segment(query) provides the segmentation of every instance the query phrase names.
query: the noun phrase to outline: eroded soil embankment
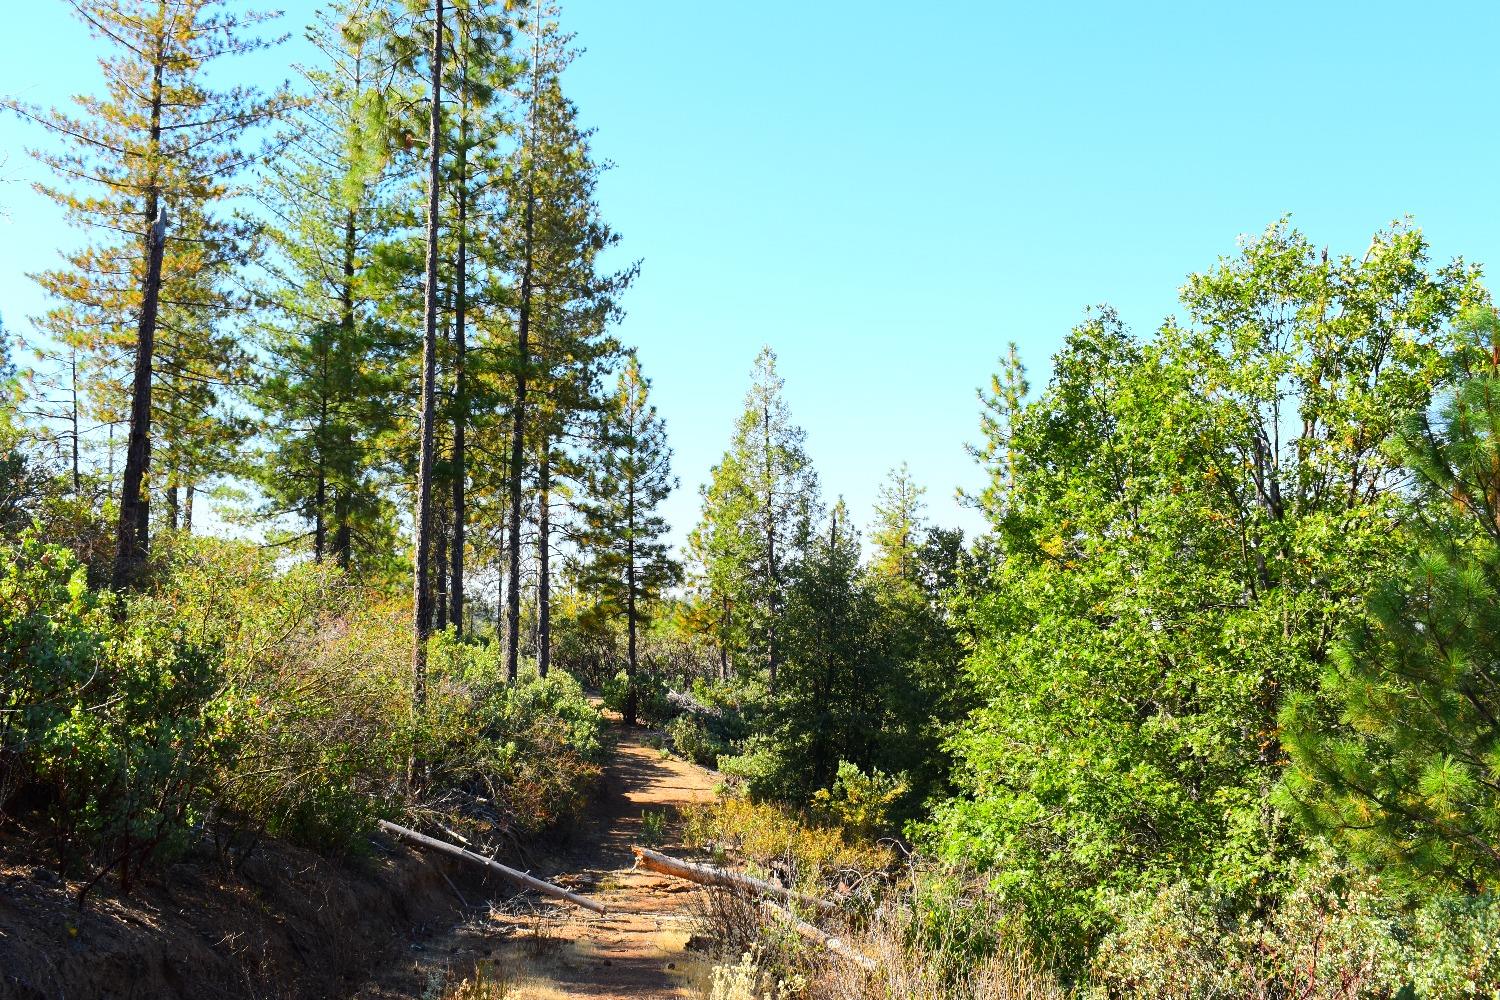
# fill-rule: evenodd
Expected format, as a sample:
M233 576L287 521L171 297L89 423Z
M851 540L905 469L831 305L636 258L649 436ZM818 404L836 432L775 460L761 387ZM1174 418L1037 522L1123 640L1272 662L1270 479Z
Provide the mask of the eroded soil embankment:
M344 996L363 986L372 968L395 962L419 939L439 933L458 919L458 903L440 868L407 848L377 840L371 856L340 862L282 844L265 844L233 875L212 859L194 859L174 865L124 898L110 881L93 890L83 913L75 905L79 884L59 879L23 829L0 841L0 998L87 1000L91 998L295 1000ZM448 870L449 877L481 894L468 873Z

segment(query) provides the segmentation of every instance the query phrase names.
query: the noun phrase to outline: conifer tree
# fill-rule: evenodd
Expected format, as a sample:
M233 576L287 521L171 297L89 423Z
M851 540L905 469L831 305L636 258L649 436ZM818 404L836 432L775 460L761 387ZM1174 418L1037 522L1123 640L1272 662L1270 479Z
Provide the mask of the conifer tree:
M880 648L879 608L860 568L860 539L841 500L832 508L827 524L807 542L805 554L790 569L785 611L785 666L769 718L770 767L759 777L759 792L795 801L808 801L815 791L831 786L841 760L866 768L872 766L885 713L881 700L886 664Z
M1500 632L1500 317L1487 307L1464 317L1472 341L1460 355L1461 383L1434 423L1424 411L1412 416L1389 450L1415 474L1428 515L1420 525L1422 544L1409 572L1381 584L1370 599L1370 614L1336 650L1318 696L1305 692L1291 699L1281 716L1294 766L1285 781L1283 799L1312 828L1333 834L1359 861L1418 880L1436 879L1474 893L1500 879L1500 680L1496 653Z
M918 551L923 541L923 496L926 490L913 481L905 462L891 471L886 482L880 489L875 508L875 523L871 538L875 551L872 567L875 573L888 579L915 583L919 570Z
M514 678L520 649L521 541L528 481L533 485L538 533L538 668L545 671L550 651L550 597L553 482L563 457L556 446L576 419L598 409L597 374L618 348L605 332L616 311L615 298L634 275L634 267L618 274L599 271L599 256L618 239L600 219L594 195L599 169L588 149L589 134L576 125L576 110L561 91L560 74L572 58L568 37L558 30L554 5L537 2L524 25L531 38L531 63L523 79L524 130L509 174L508 219L502 233L504 252L517 283L515 352L512 361L509 491L507 618L507 675ZM534 458L534 476L527 477L527 457Z
M967 451L985 471L989 481L977 497L960 492L960 498L988 513L993 520L1002 514L1015 479L1016 451L1015 441L1016 425L1030 387L1015 342L1010 342L997 372L991 376L989 388L976 391L981 404L980 427L984 441L979 445L968 445Z
M774 687L781 656L776 629L786 587L786 567L795 562L804 545L818 509L816 474L804 449L805 432L793 423L782 394L783 381L777 373L775 352L765 346L756 359L751 386L729 448L703 488L703 515L690 541L712 603L721 603L738 617L723 623L723 641L763 663Z
M580 541L587 565L580 581L615 615L625 619L627 642L627 670L631 684L624 713L626 725L635 724L639 667L638 634L665 590L679 579L680 570L665 539L668 525L657 511L678 483L670 472L671 452L666 442L664 424L649 400L649 381L643 377L634 355L628 357L617 381L617 387L599 421L599 445L588 458L583 532Z
M122 365L128 360L136 372L130 395L134 419L123 493L117 583L129 583L138 574L148 544L151 431L161 406L181 402L185 377L191 374L199 391L192 403L202 417L204 384L231 381L214 370L234 366L219 325L234 302L224 279L243 253L245 230L226 221L221 206L234 192L235 177L258 154L245 136L281 108L282 97L263 98L251 87L211 88L206 73L223 57L245 54L270 44L248 36L267 16L241 12L228 0L77 0L73 10L110 52L101 62L106 92L98 98L78 98L78 112L50 111L10 102L9 108L42 126L59 144L32 154L58 177L71 179L75 185L38 184L91 239L82 249L65 255L63 268L35 275L42 287L58 304L42 321L55 338L85 352L95 408L106 419L120 419ZM159 289L152 277L152 241L168 206L173 218L170 235L161 237ZM153 380L164 374L177 380L152 399ZM158 320L162 328L162 373L154 365ZM195 431L185 411L174 421L185 434Z
M263 178L259 193L268 215L263 301L269 306L262 345L273 362L253 395L266 421L267 452L251 471L269 500L263 515L292 514L309 525L314 560L331 555L340 567L349 568L356 549L389 541L378 475L380 441L394 428L389 398L396 389L390 375L397 340L379 316L380 290L370 282L374 257L392 233L387 167L371 116L381 105L385 66L376 28L387 20L386 0L347 0L319 15L308 36L322 57L319 65L303 70L305 99L283 137L284 152Z

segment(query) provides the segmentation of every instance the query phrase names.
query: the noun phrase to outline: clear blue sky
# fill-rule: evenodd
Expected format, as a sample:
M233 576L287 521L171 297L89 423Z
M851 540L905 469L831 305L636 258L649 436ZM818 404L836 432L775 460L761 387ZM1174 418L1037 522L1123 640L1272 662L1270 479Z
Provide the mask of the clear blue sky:
M977 424L974 394L1009 339L1017 340L1038 384L1045 382L1047 357L1089 303L1112 302L1136 329L1151 329L1174 307L1181 280L1284 213L1332 251L1362 251L1375 228L1408 213L1428 232L1437 258L1499 259L1495 45L1500 36L1500 5L1356 2L920 4L838 1L775 5L684 0L568 0L564 19L586 49L568 83L602 155L618 164L600 188L604 212L644 267L620 335L638 346L669 428L683 487L667 512L682 534L696 517L696 489L726 443L759 344L779 351L792 409L804 426L828 495L843 494L863 521L885 470L905 459L928 488L934 520L974 526L950 499L955 486L978 480L963 448ZM0 45L0 92L47 104L96 85L89 40L58 0L13 4ZM0 186L0 310L14 327L40 303L22 272L47 261L66 234L22 182ZM6 177L29 179L22 128L0 118ZM312 4L287 0L289 24L305 22ZM264 59L249 74L271 77Z

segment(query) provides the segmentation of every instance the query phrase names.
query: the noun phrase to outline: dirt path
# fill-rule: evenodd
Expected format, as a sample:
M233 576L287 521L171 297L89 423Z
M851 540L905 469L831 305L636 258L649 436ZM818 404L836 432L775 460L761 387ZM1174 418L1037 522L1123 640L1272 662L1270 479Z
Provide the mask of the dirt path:
M608 731L614 742L605 769L602 793L579 827L535 873L604 902L609 912L602 917L567 905L528 896L493 905L456 929L413 945L413 961L390 980L361 994L367 1000L387 1000L431 994L436 983L460 979L478 964L486 978L506 988L497 992L510 1000L550 1000L567 997L619 1000L702 997L708 972L703 960L685 948L692 931L691 902L697 889L685 882L634 869L631 845L646 842L643 813L663 814L667 825L660 841L668 851L680 845L676 807L712 799L715 779L712 773L652 748L641 731L626 731L616 723Z

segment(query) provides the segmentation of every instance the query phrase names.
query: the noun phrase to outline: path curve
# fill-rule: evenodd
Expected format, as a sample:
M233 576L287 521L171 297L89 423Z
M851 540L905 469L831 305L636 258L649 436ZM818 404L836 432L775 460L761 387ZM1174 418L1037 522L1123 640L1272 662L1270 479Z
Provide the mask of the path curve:
M599 794L575 830L563 832L550 856L532 871L578 893L599 899L609 910L603 917L560 902L528 895L501 902L424 945L399 977L359 994L365 1000L405 997L415 984L460 978L479 963L487 977L504 984L507 1000L554 1000L565 997L598 1000L680 1000L703 996L709 973L706 961L686 947L693 930L691 904L699 887L633 867L632 845L647 842L643 812L665 814L664 851L681 847L677 808L713 800L717 778L713 773L653 748L645 730L627 729L611 719L606 731L611 740Z

